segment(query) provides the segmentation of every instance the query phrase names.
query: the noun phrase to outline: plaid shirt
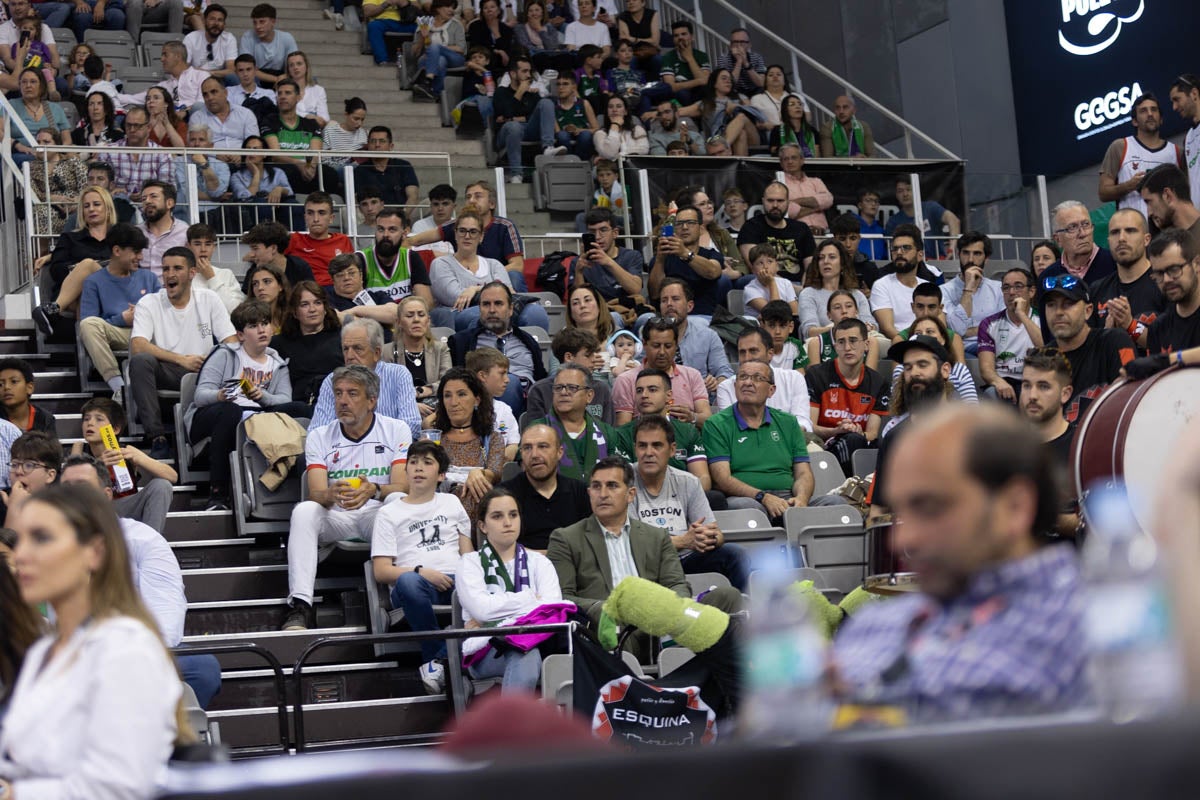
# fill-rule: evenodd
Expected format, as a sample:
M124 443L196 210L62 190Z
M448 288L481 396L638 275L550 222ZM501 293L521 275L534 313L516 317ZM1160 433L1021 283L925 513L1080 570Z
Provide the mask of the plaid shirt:
M22 433L21 429L6 419L0 419L0 487L11 488L10 470L11 460L11 447L13 443Z
M834 642L834 656L840 676L850 688L849 702L899 706L908 713L910 721L954 720L1051 712L1077 707L1089 701L1080 581L1074 550L1068 545L1046 546L1031 556L982 571L973 577L964 593L944 603L919 593L871 605L847 621Z
M112 165L115 172L114 184L117 188L116 194L131 195L139 193L145 181L154 180L172 183L172 170L171 157L167 154L142 153L134 154L118 152L116 153L101 153L98 159ZM114 143L114 146L123 147L129 146L125 138ZM157 144L147 141L146 148L159 148Z

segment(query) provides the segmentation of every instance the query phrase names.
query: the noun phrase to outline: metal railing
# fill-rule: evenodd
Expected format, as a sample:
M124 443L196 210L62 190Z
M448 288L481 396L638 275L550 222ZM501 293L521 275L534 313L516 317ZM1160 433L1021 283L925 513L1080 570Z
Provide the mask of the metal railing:
M688 19L696 25L697 46L706 51L715 64L717 55L728 48L727 36L703 23L702 2L709 2L729 13L745 27L763 35L790 55L793 79L797 84L796 89L811 109L817 109L829 119L834 117L832 110L804 91L800 79L801 64L838 85L858 103L866 104L887 120L900 127L903 132L905 156L898 156L876 142L877 150L891 158L905 157L914 159L913 142L914 137L934 149L941 157L960 160L956 154L856 86L789 42L769 27L750 17L727 0L693 0L693 7L690 11L670 0L661 0L660 5L663 15L660 26L669 30L669 23L677 19Z

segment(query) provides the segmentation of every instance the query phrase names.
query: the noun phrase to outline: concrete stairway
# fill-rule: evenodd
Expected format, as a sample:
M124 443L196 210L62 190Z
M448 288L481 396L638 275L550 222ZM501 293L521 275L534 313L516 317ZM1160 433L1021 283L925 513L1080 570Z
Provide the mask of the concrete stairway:
M482 142L457 138L454 129L441 127L436 104L413 102L411 92L399 90L396 69L374 65L372 56L361 54L361 31L334 31L333 23L322 15L324 3L319 0L288 0L276 5L279 13L278 28L292 33L301 49L308 55L315 80L326 89L331 118L341 120L346 97L357 96L364 100L368 108L367 125L387 125L392 129L398 152L450 153L454 187L461 193L467 183L481 179L494 182L494 174L485 161ZM570 221L554 221L547 212L534 212L530 185L506 185L508 215L523 234L540 234L573 230ZM249 27L249 13L256 0L231 0L223 4L229 9L228 29L238 36ZM423 191L437 183L447 182L445 168L414 162Z

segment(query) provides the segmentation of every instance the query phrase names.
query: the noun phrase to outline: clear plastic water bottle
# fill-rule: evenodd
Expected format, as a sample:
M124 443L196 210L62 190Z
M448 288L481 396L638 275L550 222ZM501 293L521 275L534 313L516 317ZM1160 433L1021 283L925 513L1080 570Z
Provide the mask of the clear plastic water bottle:
M1105 488L1090 491L1084 501L1090 531L1082 552L1082 569L1085 582L1085 629L1089 646L1092 683L1102 710L1114 721L1121 722L1175 712L1185 699L1182 660L1173 623L1161 557L1154 539L1142 531L1131 511L1123 488Z
M823 683L827 644L814 622L808 604L790 588L795 576L779 565L759 571L756 577L744 650L744 686L738 727L742 736L756 740L781 744L818 738L827 733L831 724L833 704Z

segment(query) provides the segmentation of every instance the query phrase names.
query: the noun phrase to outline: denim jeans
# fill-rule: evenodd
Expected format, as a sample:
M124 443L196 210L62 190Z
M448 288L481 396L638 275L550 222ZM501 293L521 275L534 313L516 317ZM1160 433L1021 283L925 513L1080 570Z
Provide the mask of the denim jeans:
M522 144L527 141L531 142L539 141L544 148L554 146L555 129L554 102L547 98L542 98L538 102L532 115L524 122L513 120L506 122L500 129L497 139L497 149L507 152L508 172L509 177L522 175Z
M589 160L594 151L593 144L593 133L589 130L579 130L573 135L566 131L558 131L555 135L555 144L566 147L569 153L577 156L582 160Z
M470 677L477 679L497 677L502 677L502 693L519 692L529 693L535 690L540 679L542 660L539 650L535 648L528 652L511 651L500 653L493 650L481 661L469 668Z
M444 88L444 81L447 69L464 66L466 59L464 55L439 44L435 43L430 45L426 53L418 62L418 67L434 77L432 84L432 89L435 94L440 94Z
M394 61L394 54L388 53L385 38L385 33L396 33L411 32L416 30L415 24L405 24L395 20L380 20L376 19L367 22L368 39L376 64L381 64Z
M93 18L93 10L89 8L88 12L74 12L72 26L76 34L78 41L84 41L86 31L94 26L101 29L114 31L126 29L126 15L123 7L113 7L109 6L104 9L103 19L99 26L95 26ZM94 9L95 3L89 1L89 5Z
M728 543L707 552L691 552L681 560L685 574L695 574L709 572L714 572L724 575L736 589L743 592L747 590L750 561L747 551L741 546Z
M44 2L37 5L35 9L46 25L52 28L58 28L67 27L67 22L74 10L74 4L61 2Z
M202 709L207 709L213 698L219 692L221 685L221 671L219 662L214 655L186 655L176 654L175 660L183 681L192 688Z
M407 572L399 576L391 593L392 607L403 610L411 629L415 632L438 630L433 605L446 605L451 602L452 590L439 590L430 582L415 572ZM427 640L421 643L422 658L425 662L439 658L444 658L446 654L445 641Z

